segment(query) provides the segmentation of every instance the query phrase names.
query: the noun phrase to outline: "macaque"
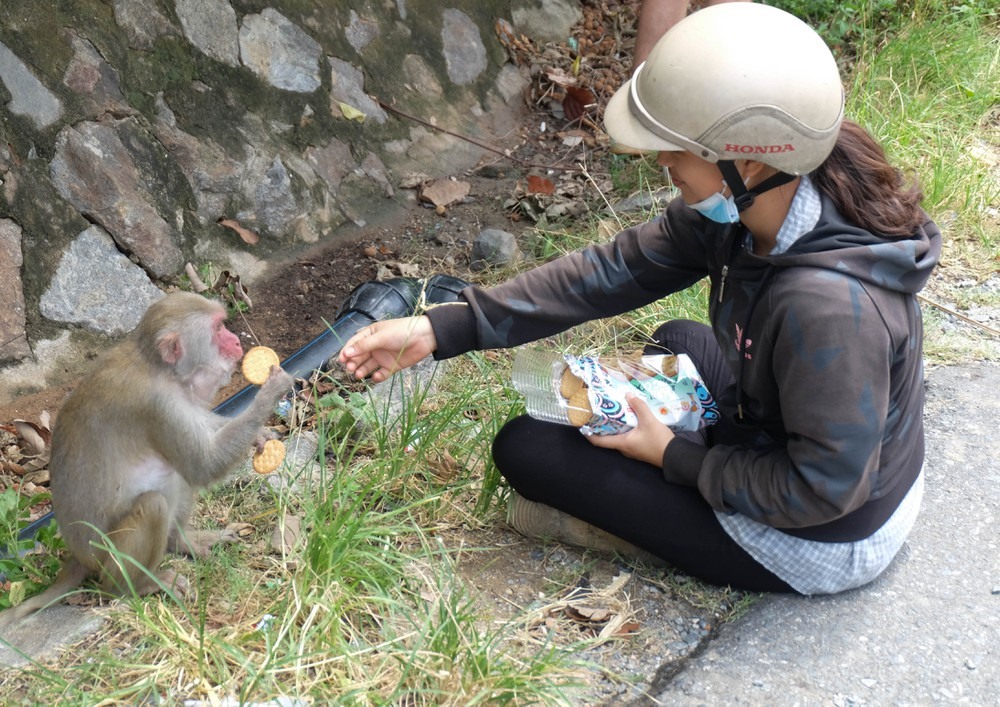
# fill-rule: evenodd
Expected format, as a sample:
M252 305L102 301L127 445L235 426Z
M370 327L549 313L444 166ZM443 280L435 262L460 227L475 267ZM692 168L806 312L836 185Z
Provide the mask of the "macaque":
M234 419L215 414L211 408L215 394L229 380L243 353L239 338L225 327L226 312L220 304L193 293L171 292L148 309L134 333L98 359L96 371L75 388L57 415L52 438L50 470L53 512L71 556L51 588L0 614L0 627L56 601L91 576L97 578L103 591L119 595L134 592L142 595L158 591L162 585L184 594L188 585L183 576L159 567L166 551L204 557L216 543L234 540L223 531L194 531L186 529L196 490L220 480L256 446L261 447L270 435L263 428L280 398L292 389L292 378L276 365L250 405ZM118 553L106 550L110 543Z

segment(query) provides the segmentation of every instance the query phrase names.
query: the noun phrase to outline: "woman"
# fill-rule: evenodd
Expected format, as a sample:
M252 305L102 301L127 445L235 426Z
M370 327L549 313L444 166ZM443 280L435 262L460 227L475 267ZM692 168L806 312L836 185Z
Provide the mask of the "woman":
M872 138L860 127L843 119L843 93L835 60L817 33L784 11L758 4L730 3L695 12L668 31L606 108L605 126L616 144L656 152L680 194L658 220L621 231L612 242L570 254L488 290L468 287L461 302L435 307L421 317L374 324L350 340L340 356L350 372L380 380L432 353L442 359L470 350L512 346L556 333L581 322L632 310L710 277L710 326L670 321L654 333L652 347L690 355L719 403L723 419L700 435L676 434L655 419L639 399L631 402L640 422L622 435L584 437L574 429L521 417L507 424L494 443L494 460L514 491L509 520L522 532L587 543L599 534L592 525L708 582L756 591L835 593L870 582L890 564L914 522L922 494L923 432L922 323L915 294L925 283L940 254L940 232L919 207L920 190L906 186Z

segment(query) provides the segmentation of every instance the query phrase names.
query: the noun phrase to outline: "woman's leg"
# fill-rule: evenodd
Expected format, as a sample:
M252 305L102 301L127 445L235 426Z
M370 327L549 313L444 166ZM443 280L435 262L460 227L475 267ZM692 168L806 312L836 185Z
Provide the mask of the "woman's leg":
M535 420L526 416L511 421L499 432L492 451L498 468L514 490L531 501L545 504L606 531L653 554L685 572L713 584L755 591L789 592L794 590L758 563L728 536L716 519L715 513L695 488L665 482L658 467L626 458L616 451L594 447L576 428ZM679 319L660 326L644 353L688 354L711 393L721 392L734 383L734 378L708 325ZM690 436L705 444L705 434ZM708 428L710 444L713 428Z
M576 428L537 420L524 416L511 421L499 433L494 443L493 454L498 468L513 489L529 500L545 504L591 524L648 551L687 573L713 584L755 591L793 591L786 584L760 565L732 540L719 524L712 509L695 489L666 482L657 467L627 458L615 451L594 447Z

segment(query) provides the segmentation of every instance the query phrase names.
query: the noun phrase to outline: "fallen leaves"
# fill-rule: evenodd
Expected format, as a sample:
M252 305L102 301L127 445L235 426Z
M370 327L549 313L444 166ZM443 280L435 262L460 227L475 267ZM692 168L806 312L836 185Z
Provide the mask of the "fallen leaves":
M582 633L600 643L629 636L635 633L642 627L636 619L627 595L624 590L631 580L632 574L625 571L612 579L608 586L599 590L589 586L575 586L563 597L538 610L530 626L530 631L538 640L547 641L559 638L574 640Z
M445 207L463 200L469 195L472 186L466 181L451 179L437 179L421 184L419 191L419 200L437 207Z
M237 220L222 218L216 222L222 226L231 229L246 243L253 246L259 242L260 236L254 231L241 225Z

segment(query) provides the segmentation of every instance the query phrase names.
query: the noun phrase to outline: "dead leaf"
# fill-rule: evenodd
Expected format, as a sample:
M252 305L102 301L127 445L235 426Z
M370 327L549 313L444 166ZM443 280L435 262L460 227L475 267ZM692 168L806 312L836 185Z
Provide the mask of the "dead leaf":
M443 453L429 455L427 458L428 469L434 481L439 484L447 484L454 480L457 476L460 470L460 466L453 456L445 450Z
M225 269L219 276L211 289L216 292L224 296L231 296L233 300L245 302L249 310L252 309L253 304L246 289L243 285L239 275L235 275Z
M464 181L448 179L443 179L432 181L423 185L420 192L420 199L436 206L446 206L464 199L469 193L471 188L469 183Z
M13 424L33 455L39 455L45 452L51 439L51 432L47 429L40 426L32 422L24 420L14 420Z
M581 119L596 103L596 97L587 89L574 86L566 86L566 96L562 103L564 114L568 120L573 121Z
M400 180L398 186L403 189L414 189L418 188L425 183L431 181L432 178L426 174L417 172L404 175Z
M641 629L641 624L638 622L631 621L633 622L623 622L615 631L611 633L611 636L616 637L623 637L635 634Z
M549 67L544 70L547 79L558 86L567 87L572 87L577 85L578 79L563 69L558 67Z
M25 483L31 483L37 485L48 485L50 478L48 468L43 468L24 473L23 479Z
M528 175L527 180L527 189L528 193L547 194L553 194L555 191L555 186L553 182L547 178L536 175Z
M259 235L255 232L242 226L238 221L231 219L220 219L216 222L222 226L229 228L235 231L245 243L252 245L257 244L260 239Z
M343 102L338 102L338 106L340 109L343 116L349 120L352 120L361 123L363 123L366 117L364 113L358 109L350 105Z
M18 476L22 476L26 473L24 467L13 462L0 460L0 472L12 474Z
M608 609L600 607L590 607L582 605L567 605L565 612L567 616L573 620L600 623L606 622L615 613Z
M272 551L282 555L290 554L301 536L301 526L300 521L296 516L288 514L278 524L272 532L270 542Z
M255 531L254 526L248 523L240 522L236 522L227 525L224 532L230 535L241 539L245 539L253 535Z
M195 293L201 293L206 291L210 288L203 282L192 264L189 261L185 266L185 272L191 282L192 288Z
M50 459L50 452L46 450L46 452L31 459L23 463L23 467L26 474L42 469L47 467Z

